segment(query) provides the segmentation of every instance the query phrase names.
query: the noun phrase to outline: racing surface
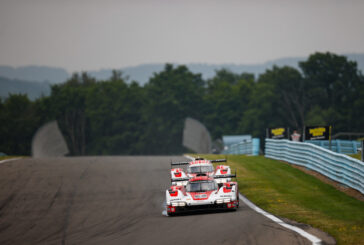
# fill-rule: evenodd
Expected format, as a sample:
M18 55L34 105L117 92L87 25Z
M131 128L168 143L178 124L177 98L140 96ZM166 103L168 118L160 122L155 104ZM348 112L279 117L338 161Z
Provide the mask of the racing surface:
M180 161L187 160L182 157L136 157L80 157L64 158L24 159L0 164L0 244L160 244L312 244L294 232L282 227L250 209L242 203L238 211L167 217L162 215L165 192L170 183L170 161Z

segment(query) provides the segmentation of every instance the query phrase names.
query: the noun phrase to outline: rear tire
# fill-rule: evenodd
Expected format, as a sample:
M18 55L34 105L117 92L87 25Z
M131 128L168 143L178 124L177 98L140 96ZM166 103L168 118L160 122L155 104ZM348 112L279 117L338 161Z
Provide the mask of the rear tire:
M240 202L239 194L238 187L236 191L237 191L237 198L236 196L237 200L237 208L239 208Z

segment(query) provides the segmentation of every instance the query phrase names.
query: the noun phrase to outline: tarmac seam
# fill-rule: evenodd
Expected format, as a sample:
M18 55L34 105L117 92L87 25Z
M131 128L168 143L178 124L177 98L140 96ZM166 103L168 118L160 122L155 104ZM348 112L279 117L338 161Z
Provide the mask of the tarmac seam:
M239 194L239 199L243 201L246 205L258 213L262 214L263 215L278 224L282 226L299 234L307 239L312 242L313 245L320 245L322 244L322 240L315 236L295 226L291 225L288 224L283 221L275 216L265 211L257 206L244 196L240 193ZM196 159L188 155L183 156L191 160L192 160Z

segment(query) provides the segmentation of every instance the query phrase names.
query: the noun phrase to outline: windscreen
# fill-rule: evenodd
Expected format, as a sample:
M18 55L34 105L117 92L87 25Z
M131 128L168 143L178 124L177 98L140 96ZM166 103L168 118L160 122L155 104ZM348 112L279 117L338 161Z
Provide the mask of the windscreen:
M188 192L203 192L215 190L217 189L217 183L214 181L197 181L193 182L190 182L188 183L186 188Z
M188 169L188 173L202 173L213 172L214 170L213 166L211 165L201 166L202 165L198 166L190 166Z

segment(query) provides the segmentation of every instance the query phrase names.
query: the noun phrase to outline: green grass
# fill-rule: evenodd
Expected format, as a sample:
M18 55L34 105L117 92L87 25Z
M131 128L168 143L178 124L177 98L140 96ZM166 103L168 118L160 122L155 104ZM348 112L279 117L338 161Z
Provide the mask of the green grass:
M17 158L24 158L24 156L0 156L0 161L8 159Z
M229 155L227 164L237 171L239 188L242 193L258 206L267 211L278 216L283 217L313 226L322 230L330 234L336 239L338 244L364 244L364 202L351 197L314 177L303 172L287 164L260 156L255 157L249 156L233 155ZM226 157L219 155L204 155L208 159L216 159Z
M361 154L359 153L355 154L353 154L349 155L349 156L359 160L361 160Z

